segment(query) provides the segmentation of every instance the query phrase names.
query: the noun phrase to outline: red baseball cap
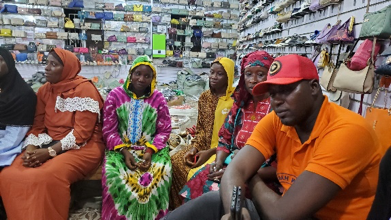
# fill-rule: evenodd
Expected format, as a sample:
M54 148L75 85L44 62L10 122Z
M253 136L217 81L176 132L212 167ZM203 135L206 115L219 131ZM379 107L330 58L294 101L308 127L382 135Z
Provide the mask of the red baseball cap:
M303 80L315 79L319 80L318 72L315 66L311 60L305 57L295 54L290 55L282 56L275 59L271 66L270 66L266 81L258 83L253 89L253 95L260 95L268 92L268 88L269 84L285 85L294 83Z

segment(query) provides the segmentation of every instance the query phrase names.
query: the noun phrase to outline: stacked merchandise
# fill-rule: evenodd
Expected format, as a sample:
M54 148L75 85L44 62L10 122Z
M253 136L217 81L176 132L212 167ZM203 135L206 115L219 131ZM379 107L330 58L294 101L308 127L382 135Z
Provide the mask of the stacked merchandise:
M236 23L238 18L238 3L232 2L219 1L215 2L207 1L197 2L199 1L175 0L163 0L154 3L152 19L154 36L153 39L158 39L153 42L154 53L154 57L174 57L176 62L167 62L168 65L182 67L186 63L191 63L191 67L196 68L206 68L210 66L210 61L218 56L234 56L234 49L238 36ZM163 36L166 37L164 42Z

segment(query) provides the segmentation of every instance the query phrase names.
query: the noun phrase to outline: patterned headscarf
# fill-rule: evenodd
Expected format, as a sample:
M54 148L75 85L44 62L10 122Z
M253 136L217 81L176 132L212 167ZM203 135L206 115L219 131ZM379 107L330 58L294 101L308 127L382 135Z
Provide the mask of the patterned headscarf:
M235 99L235 104L233 105L237 105L240 109L241 108L247 105L249 100L252 96L251 95L247 90L245 84L244 76L244 72L245 68L255 66L260 66L269 69L274 59L272 56L265 51L255 51L246 55L242 58L241 65L241 74L239 82L234 95Z
M151 59L147 55L143 55L138 57L134 60L130 69L129 72L128 76L123 86L124 89L127 94L131 97L136 98L134 99L141 98L146 98L150 97L153 93L155 89L156 85L156 79L157 75L155 67L154 67ZM131 83L131 75L133 70L140 65L144 65L148 66L152 69L153 73L153 78L150 86L150 90L148 94L146 96L138 97L132 92L129 89L129 87Z

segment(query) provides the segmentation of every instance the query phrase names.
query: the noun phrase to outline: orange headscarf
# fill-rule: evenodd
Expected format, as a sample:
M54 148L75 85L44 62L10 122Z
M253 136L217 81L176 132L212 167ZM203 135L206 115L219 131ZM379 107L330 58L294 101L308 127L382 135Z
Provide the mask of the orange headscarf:
M53 84L51 84L48 86L54 90L54 91L58 93L62 93L69 90L74 88L80 84L84 82L88 81L88 79L78 75L81 70L81 66L80 62L76 56L71 52L63 49L57 48L56 48L52 50L60 57L64 66L62 73L61 81L57 83Z

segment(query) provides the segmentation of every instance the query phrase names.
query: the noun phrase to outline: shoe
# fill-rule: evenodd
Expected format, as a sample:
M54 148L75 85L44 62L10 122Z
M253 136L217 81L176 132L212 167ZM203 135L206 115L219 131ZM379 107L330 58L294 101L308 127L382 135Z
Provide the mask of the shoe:
M282 24L277 22L276 22L274 26L271 28L271 32L274 33L281 32L282 30Z

